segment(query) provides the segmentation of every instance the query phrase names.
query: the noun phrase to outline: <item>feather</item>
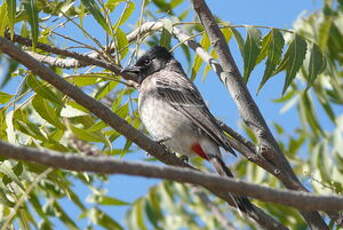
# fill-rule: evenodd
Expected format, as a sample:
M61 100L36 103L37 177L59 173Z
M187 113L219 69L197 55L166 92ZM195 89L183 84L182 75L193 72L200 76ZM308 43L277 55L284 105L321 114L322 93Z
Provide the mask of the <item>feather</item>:
M183 73L174 71L170 71L170 70L162 70L157 73L159 77L156 77L155 82L157 88L157 92L159 97L167 102L177 110L184 114L187 117L192 120L196 126L210 137L219 145L236 156L236 155L232 148L231 148L227 138L222 131L213 115L211 114L199 92L193 84Z

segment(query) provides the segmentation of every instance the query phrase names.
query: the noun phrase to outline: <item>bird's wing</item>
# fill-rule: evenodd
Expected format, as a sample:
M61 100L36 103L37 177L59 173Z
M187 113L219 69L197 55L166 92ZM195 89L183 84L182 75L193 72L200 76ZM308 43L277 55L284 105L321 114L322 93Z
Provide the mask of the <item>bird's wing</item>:
M177 72L171 71L161 71L155 81L158 93L161 99L163 99L177 110L181 112L190 119L204 132L215 141L218 145L222 146L225 150L230 152L235 155L236 155L230 146L227 137L223 133L216 120L207 107L202 97L191 81L182 74Z

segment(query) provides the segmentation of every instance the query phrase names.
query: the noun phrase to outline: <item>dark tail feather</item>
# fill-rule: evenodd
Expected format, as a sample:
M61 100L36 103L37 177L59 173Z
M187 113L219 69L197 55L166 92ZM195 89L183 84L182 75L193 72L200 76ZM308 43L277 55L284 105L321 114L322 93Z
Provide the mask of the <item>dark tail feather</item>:
M233 175L229 168L227 167L221 158L222 157L216 156L211 156L210 161L212 163L219 175L228 177L233 178ZM232 198L236 204L236 207L241 211L245 213L246 213L253 210L254 208L252 204L247 197L230 194Z

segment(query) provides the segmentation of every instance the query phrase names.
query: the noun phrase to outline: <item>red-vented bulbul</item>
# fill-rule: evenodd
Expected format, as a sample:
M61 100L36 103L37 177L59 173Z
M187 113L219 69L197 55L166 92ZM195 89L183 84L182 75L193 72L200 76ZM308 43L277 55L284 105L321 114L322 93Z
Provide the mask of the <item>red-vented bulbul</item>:
M138 110L142 121L147 130L155 140L161 142L171 150L191 157L197 155L211 162L220 175L224 175L229 177L233 177L232 173L226 166L222 159L219 147L221 147L235 155L225 135L214 117L210 112L198 90L192 82L186 76L181 65L171 54L167 49L163 47L155 46L140 58L135 65L125 68L122 72L134 72L138 75L139 91ZM238 207L241 211L245 212L253 208L248 198L232 195Z

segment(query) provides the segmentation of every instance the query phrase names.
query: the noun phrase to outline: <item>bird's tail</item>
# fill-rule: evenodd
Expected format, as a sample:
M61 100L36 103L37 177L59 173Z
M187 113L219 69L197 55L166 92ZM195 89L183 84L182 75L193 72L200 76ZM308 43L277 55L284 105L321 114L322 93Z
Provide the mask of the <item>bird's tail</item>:
M221 157L216 155L217 156L211 156L210 161L215 168L219 175L228 177L233 178L233 175L229 168L227 167ZM241 212L246 213L253 210L254 208L252 204L248 198L243 196L239 196L232 194L230 194L230 195L235 203L236 206Z

